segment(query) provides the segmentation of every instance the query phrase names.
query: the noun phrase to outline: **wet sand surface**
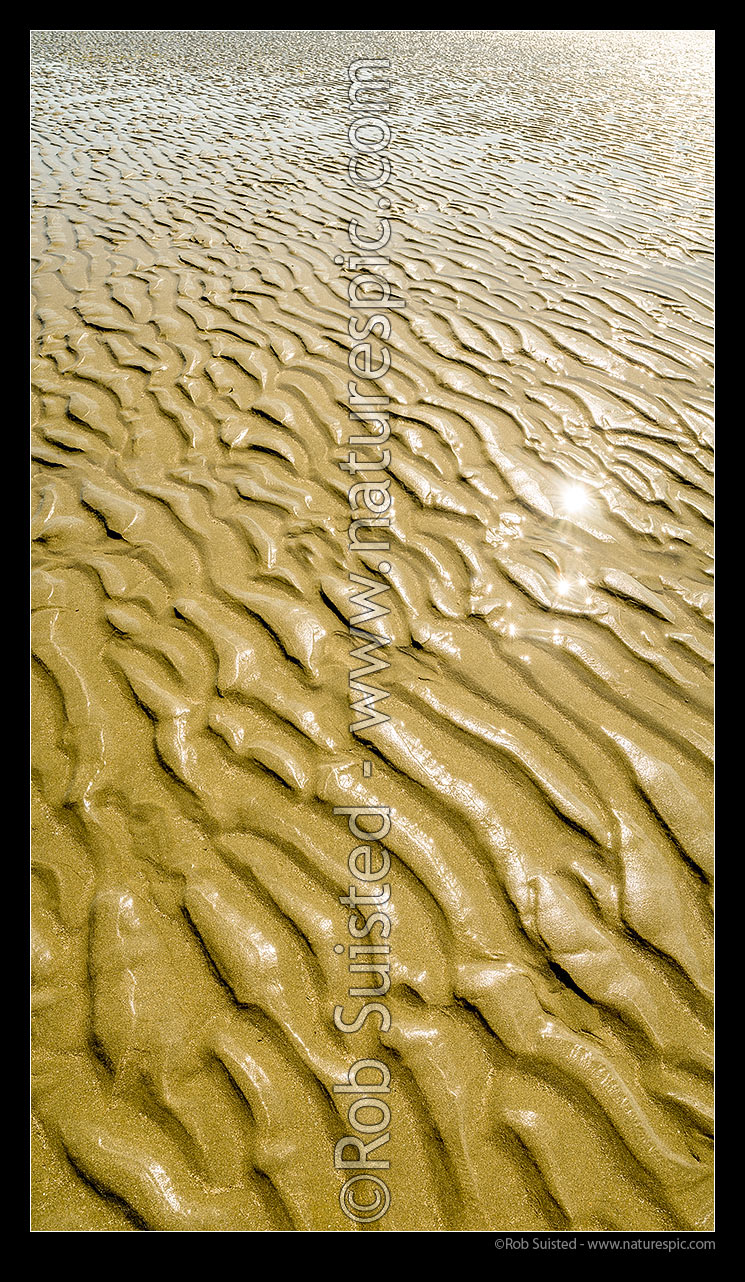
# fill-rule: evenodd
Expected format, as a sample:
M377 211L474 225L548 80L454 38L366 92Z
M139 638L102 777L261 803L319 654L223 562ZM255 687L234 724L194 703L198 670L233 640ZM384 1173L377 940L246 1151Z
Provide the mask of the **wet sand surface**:
M332 1092L357 1057L383 1060L391 1068L388 1214L364 1231L711 1228L712 560L711 303L711 38L703 32L67 32L33 32L34 874L34 1229L46 1231L355 1230L340 1208L334 1145L347 1131L347 1101ZM391 58L392 277L407 300L390 336L391 528L387 594L386 724L349 733L349 614L348 479L338 465L348 433L348 280L335 262L350 217L369 218L371 200L347 182L348 63L360 55ZM348 961L333 950L347 935L350 832L334 806L390 806L391 1029L371 1018L353 1038L334 1028L333 1007L348 1003Z

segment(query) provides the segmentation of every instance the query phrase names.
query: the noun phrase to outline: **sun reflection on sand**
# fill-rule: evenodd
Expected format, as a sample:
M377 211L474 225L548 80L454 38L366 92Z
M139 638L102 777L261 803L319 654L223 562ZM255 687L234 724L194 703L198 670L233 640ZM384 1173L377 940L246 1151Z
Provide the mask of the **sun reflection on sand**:
M578 483L574 483L565 486L561 496L561 502L564 513L568 515L575 515L585 510L589 502L589 495L586 487Z

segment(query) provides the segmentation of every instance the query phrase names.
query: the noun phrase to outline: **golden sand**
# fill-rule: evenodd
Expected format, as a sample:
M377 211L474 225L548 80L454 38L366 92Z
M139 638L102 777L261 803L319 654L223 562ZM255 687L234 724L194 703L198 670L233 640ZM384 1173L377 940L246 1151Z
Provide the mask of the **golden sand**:
M711 39L703 32L74 32L34 32L34 1069L33 1228L43 1231L359 1230L341 1210L334 1146L348 1131L348 1098L333 1091L359 1058L390 1067L389 1210L365 1231L711 1228L711 787ZM370 219L371 197L347 182L348 63L363 54L391 59L392 279L406 300L388 340L392 514L388 574L371 555L367 571L387 584L386 723L350 734L349 576L364 563L347 548L349 478L338 467L348 433L348 275L334 263L350 218ZM347 953L350 828L335 806L389 807L390 1028L372 1018L354 1035L335 1028L333 1009L353 1010Z

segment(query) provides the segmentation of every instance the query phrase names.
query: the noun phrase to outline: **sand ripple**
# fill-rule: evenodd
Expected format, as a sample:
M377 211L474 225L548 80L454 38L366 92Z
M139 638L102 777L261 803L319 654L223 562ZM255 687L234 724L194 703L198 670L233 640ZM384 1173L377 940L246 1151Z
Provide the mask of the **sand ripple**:
M712 454L711 406L710 39L700 32L385 32L368 43L394 63L395 272L407 302L390 339L392 521L388 723L350 737L348 693L348 485L337 465L345 433L348 336L344 277L333 263L347 219L367 206L344 182L345 72L363 37L356 32L34 32L35 878L37 1228L110 1230L350 1229L340 1211L332 1145L346 1130L331 1093L352 1058L330 1015L348 980L332 944L346 932L347 842L333 805L383 803L393 808L391 1032L362 1032L353 1050L392 1063L391 1209L379 1229L705 1228L710 1225ZM376 766L372 781L360 778L361 739Z

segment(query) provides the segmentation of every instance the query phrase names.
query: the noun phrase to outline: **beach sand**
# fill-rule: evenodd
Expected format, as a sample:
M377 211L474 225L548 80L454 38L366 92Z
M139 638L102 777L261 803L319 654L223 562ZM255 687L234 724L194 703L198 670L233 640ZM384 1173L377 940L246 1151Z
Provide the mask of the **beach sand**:
M34 1111L32 1227L38 1231L704 1230L711 1228L712 749L712 39L706 32L37 31L33 33L33 757ZM386 581L385 723L350 734L350 577L364 562L347 550L350 478L338 467L348 440L348 273L334 263L351 217L371 225L376 198L349 185L347 66L357 57L390 58L391 277L406 304L392 319L390 371L378 381L390 405L390 572L371 554L366 572ZM353 1036L334 1027L334 1008L350 1009L347 943L350 830L334 806L390 808L390 1029L373 1017ZM361 1057L391 1068L388 1212L364 1227L342 1213L333 1147L348 1131L347 1098L332 1091Z

